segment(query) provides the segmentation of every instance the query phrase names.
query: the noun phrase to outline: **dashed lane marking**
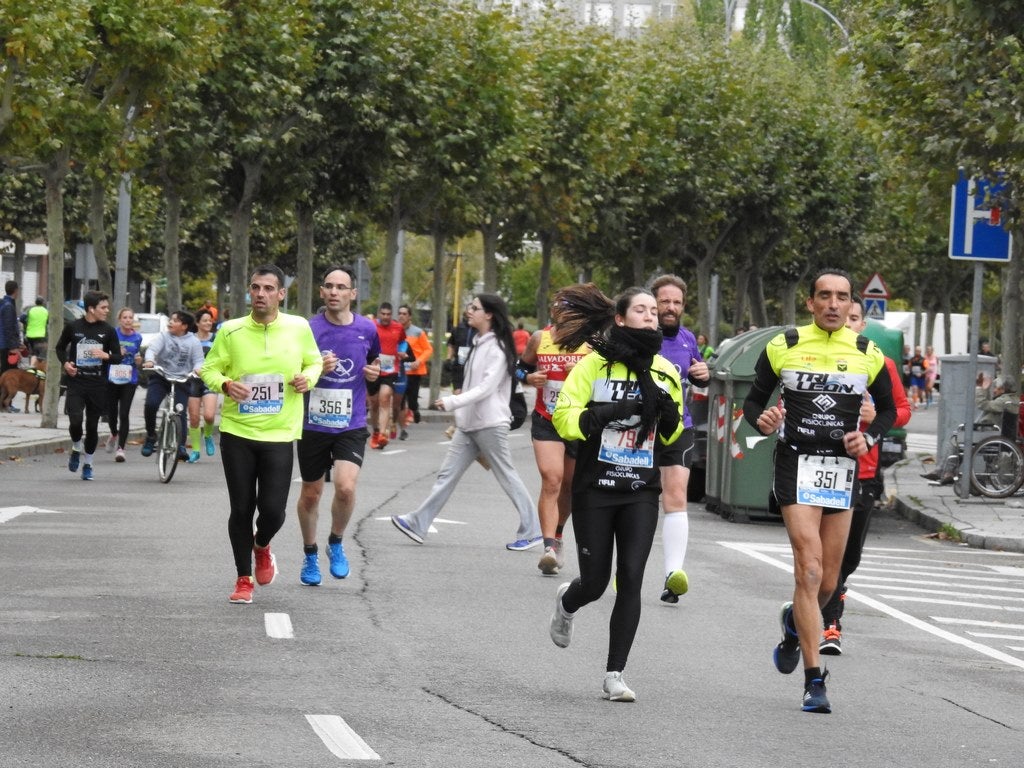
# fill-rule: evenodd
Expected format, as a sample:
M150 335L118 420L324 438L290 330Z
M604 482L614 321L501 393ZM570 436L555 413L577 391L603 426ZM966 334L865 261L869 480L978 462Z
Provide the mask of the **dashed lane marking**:
M285 613L264 613L266 634L270 637L276 639L294 639L294 633L291 621L289 615Z
M334 755L342 760L381 760L380 756L372 749L366 743L341 717L332 715L306 715L307 720L315 732Z
M10 521L21 515L37 513L42 514L60 514L60 511L42 509L29 506L18 506L14 507L6 507L0 508L0 524Z

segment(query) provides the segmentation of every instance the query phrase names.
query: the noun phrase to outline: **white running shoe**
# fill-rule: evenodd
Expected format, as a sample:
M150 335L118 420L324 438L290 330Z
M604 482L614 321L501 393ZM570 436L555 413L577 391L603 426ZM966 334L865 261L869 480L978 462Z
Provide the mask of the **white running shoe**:
M558 556L555 547L551 546L545 548L543 553L538 563L538 567L544 575L554 575L558 574L559 570Z
M604 697L610 701L635 702L636 696L634 692L625 683L622 677L622 672L618 671L606 672L603 685Z
M574 614L569 614L564 610L561 599L570 586L570 582L566 582L559 587L556 593L556 604L550 622L550 636L555 645L562 648L569 647L572 635Z
M105 443L105 451L108 453L113 453L116 446L118 438L117 435L110 434Z

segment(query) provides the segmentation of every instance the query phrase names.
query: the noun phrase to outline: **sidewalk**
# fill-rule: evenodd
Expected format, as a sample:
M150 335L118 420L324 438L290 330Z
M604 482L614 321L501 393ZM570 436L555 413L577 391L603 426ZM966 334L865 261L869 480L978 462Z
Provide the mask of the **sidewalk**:
M938 419L937 406L928 409L915 411L908 428L908 443L907 458L885 471L886 490L892 499L894 511L932 533L945 528L947 532L956 531L969 546L984 549L1024 552L1024 490L1007 499L991 499L979 496L959 499L950 485L941 486L920 476L935 469L936 436Z
M71 447L68 432L68 418L63 412L64 398L60 402L56 429L40 428L41 413L10 413L0 412L0 470L4 461L66 451ZM143 414L146 390L140 387L136 392L129 417L130 431L129 440L138 440L140 445L145 433ZM421 391L420 404L421 420L428 423L453 421L453 414L429 409L429 391ZM109 432L105 420L99 424L100 450ZM15 407L24 409L24 395L20 394L14 400Z

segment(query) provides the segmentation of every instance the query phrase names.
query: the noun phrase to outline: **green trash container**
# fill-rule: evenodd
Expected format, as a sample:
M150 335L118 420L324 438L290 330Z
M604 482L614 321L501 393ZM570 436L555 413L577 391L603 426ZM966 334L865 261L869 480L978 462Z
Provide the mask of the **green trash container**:
M743 404L755 377L754 366L769 340L785 330L785 326L776 326L748 332L725 342L718 348L718 356L714 362L709 392L707 467L705 504L707 509L735 522L746 522L755 517L779 519L768 514L768 500L773 470L773 457L776 435L763 436L743 418Z
M882 351L885 356L891 359L896 363L897 371L901 371L904 340L903 330L888 327L874 320L869 320L862 334L872 340ZM882 467L888 467L905 457L907 431L902 428L893 428L886 433L879 447L879 462Z

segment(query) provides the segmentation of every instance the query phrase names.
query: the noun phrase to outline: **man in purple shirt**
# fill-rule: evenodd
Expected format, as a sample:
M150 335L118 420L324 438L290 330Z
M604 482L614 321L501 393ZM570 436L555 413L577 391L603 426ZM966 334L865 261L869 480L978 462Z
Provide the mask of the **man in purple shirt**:
M664 562L666 578L660 600L674 604L688 589L688 579L683 567L688 541L687 489L693 456L694 436L691 417L684 397L684 431L677 441L662 452L659 463L662 477L662 502L665 516L662 530ZM681 325L686 299L687 284L678 276L668 274L657 277L652 283L651 290L657 302L659 325L663 333L661 352L678 370L681 382L705 386L711 376L693 333Z
M325 305L324 311L310 319L310 325L324 360L323 374L306 398L306 412L302 437L298 444L298 457L302 482L297 510L304 547L304 564L299 577L303 584L314 586L321 584L316 538L319 504L326 479L333 473L334 494L331 507L332 521L327 547L331 575L341 580L349 575L350 567L343 548L342 538L354 508L355 487L369 435L367 428L367 381L375 381L380 373L380 344L374 322L350 310L355 293L353 271L347 267L331 266L325 272L320 288L320 296Z

